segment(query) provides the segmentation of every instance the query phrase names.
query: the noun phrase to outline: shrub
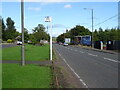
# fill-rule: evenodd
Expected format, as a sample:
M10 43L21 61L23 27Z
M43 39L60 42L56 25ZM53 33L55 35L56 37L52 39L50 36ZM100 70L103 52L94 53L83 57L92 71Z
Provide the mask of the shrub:
M13 40L9 39L8 38L7 43L12 43L12 41Z

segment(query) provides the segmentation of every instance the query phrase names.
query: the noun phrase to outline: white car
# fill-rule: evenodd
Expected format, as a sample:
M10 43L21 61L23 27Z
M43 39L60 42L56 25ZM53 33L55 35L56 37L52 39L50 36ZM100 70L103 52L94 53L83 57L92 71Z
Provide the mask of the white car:
M21 41L17 41L17 45L22 45L22 42Z
M66 43L62 44L65 46L68 46L68 44Z

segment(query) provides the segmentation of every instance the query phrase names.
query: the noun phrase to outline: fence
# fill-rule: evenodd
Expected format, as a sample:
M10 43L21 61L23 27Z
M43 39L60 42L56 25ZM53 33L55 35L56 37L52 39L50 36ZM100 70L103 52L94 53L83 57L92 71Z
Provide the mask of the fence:
M120 50L120 41L116 41L114 40L112 41L106 41L108 42L104 43L104 46L106 43L106 49L109 50ZM100 41L94 41L94 48L100 49L101 48L101 44Z

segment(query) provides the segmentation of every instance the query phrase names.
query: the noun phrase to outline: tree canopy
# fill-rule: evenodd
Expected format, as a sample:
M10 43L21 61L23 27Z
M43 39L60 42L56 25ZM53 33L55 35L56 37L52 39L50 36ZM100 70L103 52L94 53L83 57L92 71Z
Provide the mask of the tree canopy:
M15 38L16 36L17 38L18 32L16 30L14 25L15 23L9 16L6 20L6 27L2 18L2 39L6 41L6 40L10 39L14 40Z
M17 31L16 32L15 23L9 16L6 20L6 25L3 19L1 17L0 20L0 27L2 31L2 39L5 41L9 40L7 39L12 39L14 41L16 39L21 41L22 34ZM38 26L37 26L33 29L33 33L29 34L27 28L24 28L24 38L25 42L32 41L34 43L39 43L41 39L42 40L48 40L49 42L49 33L48 35L45 31L45 28L43 24L38 24Z
M101 27L97 30L97 29L94 30L93 35L93 40L96 41L103 41L116 40L120 40L120 29L116 28L108 29L103 30ZM85 26L75 25L77 26L71 29L65 33L62 34L57 37L57 42L64 42L64 38L72 38L70 39L74 41L74 37L77 36L92 35L92 31L91 33L90 30L84 27Z
M67 32L62 34L57 37L57 42L64 42L64 39L67 38L71 38L72 41L74 41L74 37L79 35L80 36L87 35L91 35L91 32L86 28L84 26L76 25L76 26L68 31L67 29Z

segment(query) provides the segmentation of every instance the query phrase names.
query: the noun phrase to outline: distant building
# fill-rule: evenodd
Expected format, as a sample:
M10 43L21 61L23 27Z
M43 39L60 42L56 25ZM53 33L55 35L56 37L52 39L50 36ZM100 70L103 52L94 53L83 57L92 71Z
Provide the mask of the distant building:
M91 44L91 36L90 35L86 35L84 36L75 36L74 43L77 44L87 45L90 46Z
M43 44L48 44L48 41L46 40L40 40L40 43Z

